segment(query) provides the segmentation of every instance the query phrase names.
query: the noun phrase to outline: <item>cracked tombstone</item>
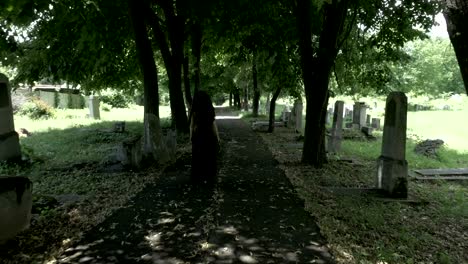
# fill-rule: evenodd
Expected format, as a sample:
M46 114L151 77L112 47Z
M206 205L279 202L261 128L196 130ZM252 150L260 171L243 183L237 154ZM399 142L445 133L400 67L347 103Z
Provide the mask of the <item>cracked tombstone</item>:
M92 119L100 119L100 112L99 108L100 102L98 97L90 94L88 104L89 102L88 108L89 106L89 117Z
M15 130L14 126L13 111L11 97L11 93L9 83L7 78L0 75L0 161L17 160L21 160L21 152L18 133Z
M328 145L328 152L331 153L336 153L340 151L341 147L342 134L343 120L343 116L344 102L342 101L336 101L333 116L333 122L331 130L331 134L329 138Z
M403 92L391 92L387 98L385 112L385 116L382 143L381 155L377 161L377 173L376 182L377 188L385 191L389 196L397 198L407 198L407 185L408 165L405 158L406 142L407 114L407 98Z

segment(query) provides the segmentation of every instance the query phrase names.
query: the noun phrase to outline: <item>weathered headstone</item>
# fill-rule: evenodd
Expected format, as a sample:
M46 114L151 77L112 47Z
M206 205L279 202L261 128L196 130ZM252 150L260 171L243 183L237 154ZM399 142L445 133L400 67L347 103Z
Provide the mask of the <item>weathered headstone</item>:
M125 140L120 146L118 153L118 160L120 160L123 165L126 166L137 169L140 168L142 161L142 141L141 136L136 136Z
M14 237L19 232L29 227L31 218L32 198L32 183L27 177L0 177L0 244L4 243L7 240Z
M265 111L267 116L269 115L270 109L270 102L271 104L270 97L270 93L268 93L265 105Z
M301 99L297 99L294 103L294 107L293 111L294 115L294 120L295 132L300 133L302 133L302 129L303 107L303 103Z
M364 102L356 102L353 107L353 124L358 124L357 129L360 129L360 127L365 126L366 118L366 108L367 108Z
M408 165L405 158L406 142L407 114L407 98L403 92L391 92L387 99L386 104L381 156L377 159L377 173L376 182L377 188L382 189L388 193L391 197L403 198L407 198L407 185Z
M100 102L98 97L91 95L89 97L89 117L93 119L100 119L100 110L99 108Z
M9 160L16 160L21 159L21 151L19 143L19 138L18 134L15 130L14 126L13 111L11 100L11 93L9 84L8 80L4 77L0 75L0 161Z
M371 124L371 115L367 114L366 117L366 126L370 126Z
M289 127L291 118L291 111L289 106L287 104L282 111L282 115L281 119L285 124L286 127Z
M125 121L122 121L114 123L114 130L112 130L116 133L124 133L125 131L125 125L126 125Z
M176 157L177 143L177 134L175 130L169 130L166 135L164 139L165 144L169 161L175 161Z
M342 134L343 122L343 114L344 102L342 101L337 101L336 100L335 105L333 117L333 122L331 130L331 134L329 138L328 145L328 152L331 153L335 153L340 151L341 147Z
M372 118L372 120L371 127L377 130L380 130L380 118Z

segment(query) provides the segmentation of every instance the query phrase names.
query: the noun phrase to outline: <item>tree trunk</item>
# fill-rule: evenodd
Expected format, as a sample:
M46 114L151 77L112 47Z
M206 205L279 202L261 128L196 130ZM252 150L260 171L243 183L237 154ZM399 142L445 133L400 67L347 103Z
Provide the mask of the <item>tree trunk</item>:
M181 69L182 65L178 59L173 58L172 65L172 74L169 78L169 86L170 104L173 122L173 125L179 133L188 133L188 125L187 116L181 85L182 87L182 74Z
M190 85L190 81L189 64L189 60L188 56L185 56L183 66L184 81L184 85L185 97L186 103L189 109L191 108L192 102L192 98Z
M241 104L240 93L240 89L236 88L236 90L234 92L234 106L238 109L236 110L241 110Z
M275 113L276 101L280 94L282 85L279 85L275 91L271 99L270 104L269 119L269 123L268 132L271 133L274 131L275 123Z
M233 102L233 94L231 91L229 94L229 107L232 107L233 106L232 102L233 104L232 100Z
M195 23L193 27L192 36L192 52L195 59L194 70L194 82L195 86L194 93L195 93L200 90L201 82L200 76L201 72L200 65L201 58L202 36L202 31L201 26L199 23Z
M243 109L244 111L248 111L249 107L248 102L248 87L247 84L244 88L243 99Z
M252 70L253 84L253 88L254 96L253 94L252 113L253 117L258 117L259 111L260 89L259 91L258 85L257 72L257 55L256 51L254 51L253 56Z
M183 19L175 15L174 5L167 1L158 1L164 12L168 35L169 43L167 42L166 37L159 24L157 16L153 12L149 12L149 16L152 26L156 41L158 41L169 78L169 85L170 105L171 109L173 126L181 133L188 133L189 130L186 111L185 107L184 98L182 91L182 68L184 57L183 51L184 43L184 23Z
M334 1L330 4L324 2L324 19L319 40L319 47L315 52L312 46L311 11L311 1L307 0L298 0L298 23L300 35L299 45L301 57L302 76L304 83L307 105L302 162L313 165L318 168L322 167L326 161L325 144L325 118L329 95L328 87L330 74L339 49L338 44L338 40L342 31L346 15L347 8L349 1L344 0L340 1Z
M447 26L447 30L457 58L461 73L464 82L466 93L468 94L468 0L445 0L446 7L443 12L446 22Z
M135 39L137 54L143 77L144 89L144 125L145 129L144 138L144 152L146 156L153 156L154 158L158 158L157 150L161 144L162 138L162 133L159 120L159 101L158 86L157 69L153 55L152 47L146 30L146 26L144 18L141 14L145 14L145 9L149 9L149 6L145 6L143 1L139 1L129 0L129 13L135 35Z

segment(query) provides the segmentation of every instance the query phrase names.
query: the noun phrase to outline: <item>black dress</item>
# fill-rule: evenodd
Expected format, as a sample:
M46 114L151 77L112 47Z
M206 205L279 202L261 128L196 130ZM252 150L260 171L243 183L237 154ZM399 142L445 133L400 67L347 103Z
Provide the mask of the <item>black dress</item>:
M192 132L192 169L191 173L193 181L197 183L214 183L216 179L217 171L217 154L219 149L217 136L213 128L213 123L209 124L199 124L196 129Z

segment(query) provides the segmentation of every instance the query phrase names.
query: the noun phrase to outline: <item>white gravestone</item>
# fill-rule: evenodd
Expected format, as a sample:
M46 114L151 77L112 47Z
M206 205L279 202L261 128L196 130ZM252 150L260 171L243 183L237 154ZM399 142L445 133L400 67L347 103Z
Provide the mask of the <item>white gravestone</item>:
M93 119L100 119L100 110L99 108L100 102L98 97L91 95L89 97L89 117Z

